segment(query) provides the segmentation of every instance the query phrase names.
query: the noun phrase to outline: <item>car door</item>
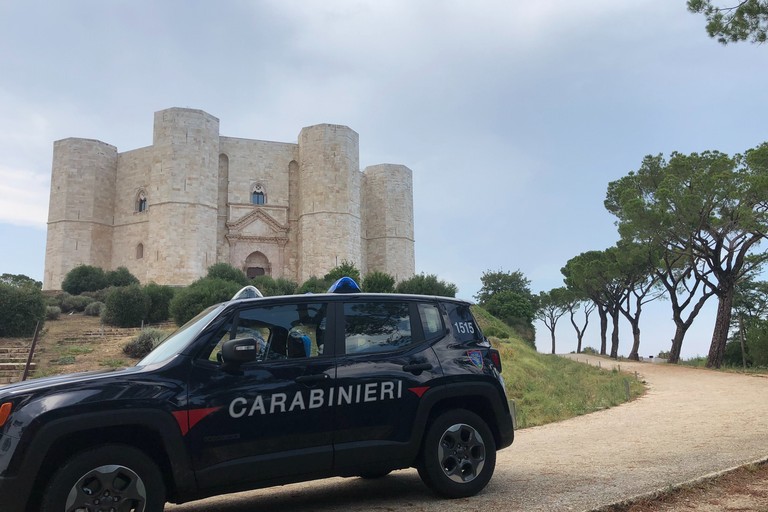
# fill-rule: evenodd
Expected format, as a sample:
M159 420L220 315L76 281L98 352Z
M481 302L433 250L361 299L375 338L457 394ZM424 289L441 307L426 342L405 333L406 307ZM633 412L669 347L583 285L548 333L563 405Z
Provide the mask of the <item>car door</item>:
M272 302L257 300L236 310L212 336L193 364L189 382L189 430L186 435L199 485L204 488L221 487L247 487L249 483L323 475L332 468L333 409L327 398L336 374L332 343L325 347L326 330L333 329L333 322L326 319L328 304L320 301L296 300L289 302ZM261 350L257 360L234 369L223 368L218 355L222 342L234 338L254 338Z
M409 442L420 401L431 385L431 381L442 375L440 365L428 341L445 333L437 305L427 303L420 306L418 301L379 297L346 300L339 309L340 319L336 388L336 430L334 440L336 455L335 467L341 473L358 471L361 465L369 468L396 465L409 457ZM425 308L433 310L431 329L425 333L420 310Z

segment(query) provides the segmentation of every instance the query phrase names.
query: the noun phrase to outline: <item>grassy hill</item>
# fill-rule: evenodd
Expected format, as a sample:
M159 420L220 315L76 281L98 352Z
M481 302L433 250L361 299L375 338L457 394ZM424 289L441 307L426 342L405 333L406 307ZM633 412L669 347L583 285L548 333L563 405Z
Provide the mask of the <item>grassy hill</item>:
M513 336L503 339L493 336L489 336L492 343L501 353L503 364L503 376L508 396L516 402L518 425L522 428L553 422L611 407L628 401L627 386L630 400L642 395L645 390L644 385L633 376L614 371L603 370L554 355L539 353L523 341ZM473 306L473 312L482 330L489 333L512 332L508 326L478 306Z

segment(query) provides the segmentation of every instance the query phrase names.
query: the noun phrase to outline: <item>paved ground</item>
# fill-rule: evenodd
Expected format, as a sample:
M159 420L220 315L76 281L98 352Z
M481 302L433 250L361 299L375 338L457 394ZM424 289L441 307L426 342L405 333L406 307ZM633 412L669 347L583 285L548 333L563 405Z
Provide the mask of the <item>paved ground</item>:
M647 395L627 405L553 424L518 431L514 446L499 452L495 476L484 492L473 498L449 502L451 509L465 511L576 511L589 510L701 477L708 474L768 457L768 378L738 375L657 364L621 362L621 370L638 373L650 385ZM166 506L168 512L245 512L259 509L277 512L330 511L393 511L405 508L415 511L443 511L448 503L432 496L420 482L414 470L398 471L381 480L333 479L225 496L178 506ZM598 359L581 355L577 358L595 364ZM602 360L603 368L612 363Z

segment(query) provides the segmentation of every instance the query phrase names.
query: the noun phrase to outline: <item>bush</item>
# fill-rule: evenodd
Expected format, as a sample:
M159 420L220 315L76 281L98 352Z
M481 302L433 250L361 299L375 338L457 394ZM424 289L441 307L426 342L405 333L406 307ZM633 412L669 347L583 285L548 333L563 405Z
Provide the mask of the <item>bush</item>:
M105 273L102 268L88 265L79 265L67 273L62 284L62 290L72 295L78 295L86 291L96 291L108 287L108 281Z
M148 354L166 337L166 333L159 329L153 328L149 328L143 330L123 347L123 352L130 357L139 359L142 358Z
M320 278L314 276L309 276L311 277L299 287L298 294L313 293L326 293L332 283Z
M455 297L458 290L456 285L439 279L434 274L427 275L422 273L414 276L407 280L400 282L395 289L399 293Z
M126 267L119 267L115 270L106 272L106 279L109 286L119 287L126 286L133 284L139 284L139 279L134 276Z
M57 306L47 306L45 316L46 320L58 320L62 311L60 310L62 309Z
M63 313L68 313L73 311L78 312L83 312L89 303L94 302L94 299L90 297L82 295L78 296L66 295L62 295L59 305Z
M385 272L375 271L366 275L361 284L363 291L373 293L393 293L395 288L395 278Z
M270 276L263 275L253 278L251 282L265 296L290 295L295 294L298 288L298 284L288 279L282 278L274 279Z
M323 279L330 284L331 284L343 277L351 277L356 283L360 283L360 272L356 267L354 263L346 260L343 260L341 264L333 268L325 275Z
M597 350L591 347L588 346L583 348L581 353L584 354L594 355L598 355L599 353Z
M170 303L170 313L177 325L181 326L204 309L216 303L227 301L240 289L240 285L231 281L212 278L202 278L176 293Z
M170 316L170 303L174 296L174 287L159 285L155 283L149 283L144 288L144 292L149 301L148 310L146 320L150 323L158 323L168 320Z
M208 268L207 275L206 277L212 279L218 279L233 282L238 284L242 287L251 284L243 271L232 266L226 263L216 263Z
M106 298L114 287L109 287L96 291L82 292L81 296L89 297L99 302L106 302Z
M113 289L108 296L102 315L103 321L107 324L120 327L135 327L140 326L146 317L149 303L148 299L139 285L134 284L130 286Z
M101 316L105 306L103 302L98 301L94 301L87 305L84 311L85 314L89 316Z
M17 286L12 284L0 283L0 337L23 337L32 336L38 322L43 322L46 314L46 307L41 290L33 286Z

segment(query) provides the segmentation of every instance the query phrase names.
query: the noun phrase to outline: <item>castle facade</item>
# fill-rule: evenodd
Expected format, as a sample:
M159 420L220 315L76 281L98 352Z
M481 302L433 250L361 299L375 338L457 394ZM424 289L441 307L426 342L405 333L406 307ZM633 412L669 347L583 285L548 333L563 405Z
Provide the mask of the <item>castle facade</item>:
M70 138L54 142L44 281L43 289L58 290L66 274L77 265L88 264L111 270L123 265L142 282L184 286L205 275L209 265L223 261L243 270L250 277L265 275L288 278L300 283L312 276L321 276L344 261L353 262L363 275L372 271L386 271L399 281L413 276L415 269L412 172L406 166L389 164L371 166L359 171L359 134L345 126L324 124L302 128L297 143L280 143L220 136L218 118L200 110L173 108L154 113L153 145L121 153L113 146L97 140Z

